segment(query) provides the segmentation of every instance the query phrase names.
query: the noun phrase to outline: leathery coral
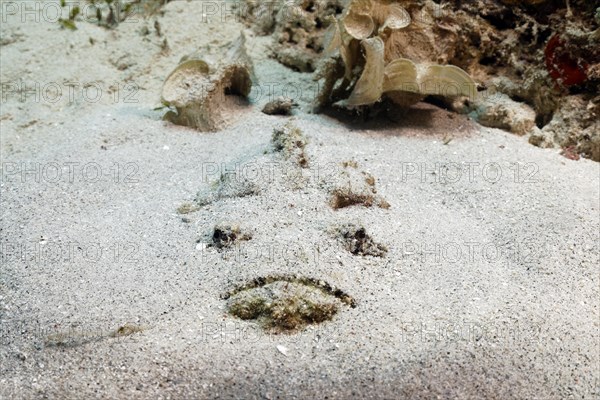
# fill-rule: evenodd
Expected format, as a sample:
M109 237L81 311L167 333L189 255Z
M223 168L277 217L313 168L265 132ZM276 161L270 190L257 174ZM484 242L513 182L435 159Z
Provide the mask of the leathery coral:
M438 95L448 97L467 96L474 99L477 91L476 83L463 69L452 65L440 65L425 59L423 52L406 50L406 42L421 47L432 38L426 38L422 32L427 29L421 17L413 19L410 12L397 1L385 0L351 0L341 16L332 22L327 33L324 53L325 59L315 79L325 79L323 87L316 101L316 107L332 104L340 107L349 108L373 104L385 97L402 106L409 106L419 101L428 95ZM435 54L426 51L425 54L435 58ZM407 41L407 35L412 36Z

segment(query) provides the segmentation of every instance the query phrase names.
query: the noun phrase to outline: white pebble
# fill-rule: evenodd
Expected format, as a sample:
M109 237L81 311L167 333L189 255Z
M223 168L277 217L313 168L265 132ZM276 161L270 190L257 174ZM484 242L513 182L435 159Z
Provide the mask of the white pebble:
M288 348L282 345L277 345L277 350L285 356L287 356Z

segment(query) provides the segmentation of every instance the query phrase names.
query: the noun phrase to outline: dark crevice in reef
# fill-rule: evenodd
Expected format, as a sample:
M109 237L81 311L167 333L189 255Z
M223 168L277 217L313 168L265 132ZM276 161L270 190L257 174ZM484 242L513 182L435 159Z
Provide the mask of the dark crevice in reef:
M551 114L538 114L537 113L535 123L536 121L536 126L540 129L544 128L544 127L550 123L553 117L553 113L549 113Z

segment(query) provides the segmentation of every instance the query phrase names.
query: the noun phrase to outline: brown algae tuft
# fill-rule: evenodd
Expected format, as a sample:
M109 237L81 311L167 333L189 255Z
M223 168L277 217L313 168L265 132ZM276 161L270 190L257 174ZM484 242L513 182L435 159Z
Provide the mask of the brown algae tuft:
M333 20L328 29L324 46L324 60L316 78L325 78L323 89L317 98L317 108L331 104L348 109L375 104L385 97L402 107L407 107L430 95L453 97L467 96L474 100L477 87L474 80L464 70L454 65L438 65L434 49L424 54L418 51L404 51L408 48L421 48L417 39L428 26L422 26L418 18L414 21L409 11L397 3L380 0L350 0L342 15ZM425 42L435 42L434 38L424 37Z

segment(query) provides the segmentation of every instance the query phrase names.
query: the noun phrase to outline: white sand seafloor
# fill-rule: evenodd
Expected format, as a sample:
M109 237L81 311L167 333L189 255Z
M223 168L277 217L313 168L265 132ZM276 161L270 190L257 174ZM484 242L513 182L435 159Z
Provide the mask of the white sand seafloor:
M159 19L164 37L157 36L151 19L124 23L112 31L82 21L74 33L44 20L23 23L18 15L1 21L0 74L3 90L0 117L1 140L0 399L160 398L331 398L595 399L600 395L600 248L600 164L586 159L575 161L562 157L557 150L531 147L525 139L500 130L483 128L465 118L423 103L395 120L331 117L296 109L293 121L310 139L306 151L310 163L300 184L287 175L298 171L271 150L271 132L290 118L264 115L260 110L269 95L256 96L222 132L202 133L161 121L160 86L181 57L208 43L220 46L237 37L243 25L233 20L202 22L202 10L191 2L176 1L166 5ZM291 274L323 280L354 297L357 307L344 306L332 320L291 334L268 334L251 321L242 321L228 314L222 293L251 279L272 274ZM328 180L334 180L340 163L352 160L375 177L378 193L390 203L390 209L356 206L333 210L329 205ZM234 165L260 167L261 173L243 172L261 188L259 195L218 200L194 213L180 216L176 209ZM315 87L310 75L293 72L267 57L268 40L246 31L260 87L299 88L298 104L307 106ZM353 256L331 235L331 227L350 222L362 224L376 241L389 247L386 257ZM223 254L203 245L218 222L237 223L252 234L252 239ZM81 87L93 84L103 90L96 102L82 96ZM110 334L128 323L142 331L116 338ZM28 90L18 94L10 84L21 80ZM52 102L54 84L63 89L62 98ZM26 92L40 84L40 95ZM160 50L166 36L170 51ZM148 25L148 36L139 32Z

